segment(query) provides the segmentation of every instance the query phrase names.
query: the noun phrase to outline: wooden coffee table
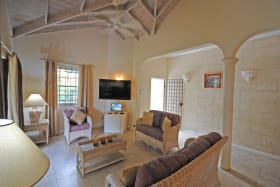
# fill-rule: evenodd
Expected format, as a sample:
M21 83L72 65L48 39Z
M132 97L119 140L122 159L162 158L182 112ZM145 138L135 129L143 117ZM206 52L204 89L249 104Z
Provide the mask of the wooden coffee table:
M77 166L79 169L83 177L84 177L84 175L88 173L112 164L120 161L124 159L124 156L118 151L122 150L126 150L127 145L127 141L122 139L118 137L114 137L112 142L108 142L108 140L107 139L105 144L101 144L101 142L99 142L98 146L94 146L92 142L94 141L92 140L86 141L78 143L77 154Z

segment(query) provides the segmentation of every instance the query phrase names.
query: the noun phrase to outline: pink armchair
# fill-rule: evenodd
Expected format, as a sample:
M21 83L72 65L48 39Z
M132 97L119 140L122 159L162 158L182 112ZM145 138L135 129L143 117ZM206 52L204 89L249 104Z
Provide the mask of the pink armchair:
M74 140L81 137L86 137L90 139L91 139L92 129L92 120L90 116L88 114L86 117L85 121L81 124L76 124L70 121L70 118L73 113L75 110L75 108L66 108L64 111L63 116L64 114L64 136L66 140L67 144L69 144ZM81 108L78 108L80 111L85 112L85 109Z

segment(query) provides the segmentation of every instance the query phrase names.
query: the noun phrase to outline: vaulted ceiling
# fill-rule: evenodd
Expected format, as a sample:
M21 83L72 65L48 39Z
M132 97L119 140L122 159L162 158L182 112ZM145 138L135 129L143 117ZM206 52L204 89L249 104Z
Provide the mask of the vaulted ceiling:
M134 38L139 39L142 35L147 35L151 36L156 34L162 23L171 10L177 5L180 0L7 0L8 4L9 19L11 27L12 36L15 38L25 35L53 32L72 30L90 28L94 28L101 32L118 35L121 39Z

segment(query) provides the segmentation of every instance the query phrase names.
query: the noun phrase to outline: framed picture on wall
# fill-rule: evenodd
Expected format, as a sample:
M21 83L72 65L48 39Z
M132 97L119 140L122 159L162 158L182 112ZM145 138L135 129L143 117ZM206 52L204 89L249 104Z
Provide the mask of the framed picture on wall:
M221 88L222 86L222 73L220 72L218 73L208 73L204 74L204 88Z

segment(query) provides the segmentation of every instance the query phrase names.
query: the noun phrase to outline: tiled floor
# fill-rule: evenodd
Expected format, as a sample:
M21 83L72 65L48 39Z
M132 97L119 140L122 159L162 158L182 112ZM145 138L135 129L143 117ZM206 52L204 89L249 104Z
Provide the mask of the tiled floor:
M76 150L77 142L82 140L76 141L70 145L67 145L63 137L64 136L51 137L48 145L40 145L42 151L46 153L50 160L50 166L49 170L45 176L34 186L41 187L95 187L104 186L104 182L105 176L109 173L113 173L118 174L121 168L130 165L134 163L141 163L161 155L161 153L156 149L144 145L143 143L139 142L134 143L134 135L132 131L128 131L130 132L125 133L125 137L128 141L128 147L127 151L123 152L126 158L125 160L115 164L93 172L88 174L83 178L80 174L76 166ZM221 187L248 187L253 186L246 183L235 177L229 173L219 169L219 174L221 183ZM182 147L185 139L188 137L195 135L187 132L181 132L179 136L179 141L180 147ZM101 130L96 130L94 134L102 133ZM233 156L234 159L238 159L241 157ZM269 187L275 185L267 183ZM237 162L235 166L240 167ZM261 175L265 170L260 172ZM276 183L280 181L276 179ZM242 152L237 154L243 154ZM266 174L264 177L268 177Z

